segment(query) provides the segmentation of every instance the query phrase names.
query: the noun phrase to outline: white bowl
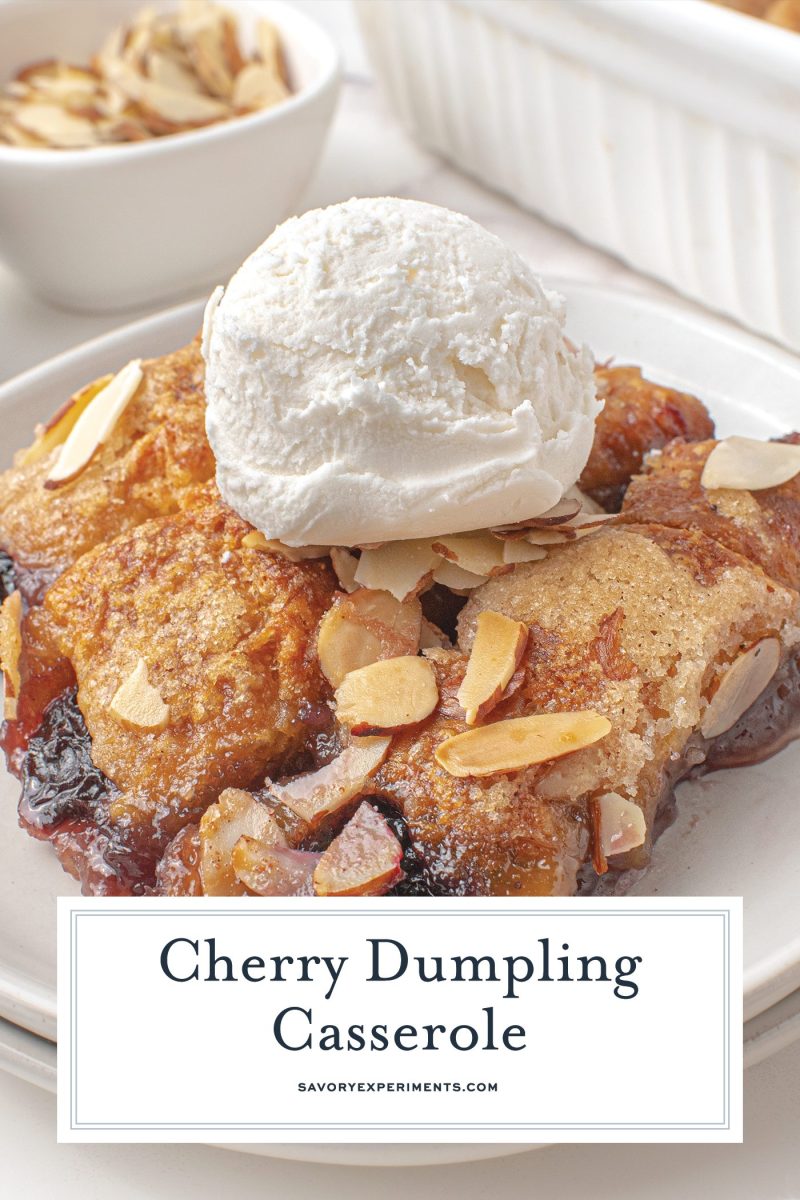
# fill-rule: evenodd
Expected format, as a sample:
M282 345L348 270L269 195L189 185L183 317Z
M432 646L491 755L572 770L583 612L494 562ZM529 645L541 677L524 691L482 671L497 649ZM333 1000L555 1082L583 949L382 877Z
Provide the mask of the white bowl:
M299 11L273 0L223 0L237 16L244 46L249 45L257 19L266 15L280 30L294 93L287 101L270 109L194 131L144 142L76 150L26 149L0 145L0 257L41 296L60 305L90 311L120 309L197 292L224 279L291 212L316 164L335 105L339 82L338 52L326 33ZM6 81L27 63L52 56L79 63L87 61L111 29L125 22L144 6L144 0L54 0L37 4L14 1L0 5L0 81Z

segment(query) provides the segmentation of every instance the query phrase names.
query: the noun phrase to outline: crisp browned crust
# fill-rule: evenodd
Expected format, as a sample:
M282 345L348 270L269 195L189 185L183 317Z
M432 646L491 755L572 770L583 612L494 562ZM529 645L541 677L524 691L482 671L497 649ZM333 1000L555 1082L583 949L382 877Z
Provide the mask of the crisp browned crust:
M605 528L589 538L552 550L546 558L489 581L472 595L460 617L460 652L432 651L443 693L439 708L422 728L396 740L378 778L379 788L403 811L413 842L433 885L463 893L530 894L574 892L579 868L591 853L591 800L615 790L643 807L649 830L648 844L627 857L624 866L646 863L657 810L669 774L699 722L705 702L731 659L763 636L775 635L789 648L800 637L797 594L769 580L759 568L699 532L648 526L639 528ZM556 761L509 776L461 780L448 775L433 758L438 742L468 728L454 697L464 669L479 612L497 611L530 627L521 679L510 696L491 713L491 721L540 712L594 709L611 719L612 731L603 741Z
M214 460L204 432L203 363L196 340L178 352L143 363L144 381L118 422L110 438L76 479L53 489L43 486L58 450L25 467L19 454L13 467L0 476L0 545L22 570L40 572L46 583L99 543L107 541L153 517L173 513L189 502L196 486L214 477Z
M422 727L394 738L390 756L376 777L374 788L402 812L416 853L424 864L427 883L436 890L465 895L508 894L530 895L569 894L574 890L576 871L588 852L589 835L583 810L570 804L552 803L537 796L533 785L538 772L532 770L512 776L481 779L458 779L447 773L435 760L434 753L439 742L466 729L464 715L455 698L466 667L467 656L458 652L432 651L428 654L436 668L441 698L438 709Z
M692 441L713 437L714 425L704 405L694 396L658 385L643 377L640 368L628 366L599 366L595 372L599 398L604 400L604 407L597 421L592 451L579 481L580 487L608 511L617 511L631 477L641 470L644 457L651 450L662 447L677 436Z
M584 539L550 549L546 560L519 566L475 591L460 616L458 649L429 651L441 697L430 719L395 737L388 758L369 787L399 808L431 888L458 894L567 894L575 891L580 871L593 855L598 796L616 791L643 807L648 826L648 842L611 867L645 864L659 800L729 662L761 637L777 637L787 658L800 638L796 584L800 574L798 482L764 493L703 494L698 480L711 443L674 443L632 484L621 517ZM108 443L76 481L51 491L42 486L51 460L11 469L0 480L0 542L22 567L59 579L24 617L18 730L5 743L17 758L48 701L76 682L94 764L111 781L106 809L49 833L67 865L110 826L120 848L147 843L151 865L174 838L158 872L157 887L170 892L198 891L196 819L225 787L247 787L298 768L297 754L312 740L331 694L316 657L316 630L336 591L335 577L324 562L294 562L241 543L250 528L222 503L211 480L213 462L203 428L202 362L196 344L145 367L145 381ZM610 718L613 730L605 739L563 758L512 774L465 780L450 775L434 758L440 741L467 728L456 698L480 611L499 611L530 628L525 655L491 721L543 712L594 709ZM606 405L581 485L608 507L615 506L646 453L673 437L708 438L712 424L699 400L647 382L636 368L599 368ZM132 727L111 711L111 701L142 659L168 719L163 730Z
M218 501L174 516L150 521L83 556L47 593L45 606L59 651L70 660L77 679L79 704L92 739L92 760L121 791L112 808L111 821L149 821L170 834L205 807L226 786L246 786L267 769L281 763L304 742L301 705L322 701L329 695L314 652L317 624L331 602L336 583L328 566L318 562L292 563L281 557L240 544L250 527ZM108 710L112 697L142 657L150 679L169 708L168 726L158 733L126 727Z
M633 479L626 494L621 515L622 522L633 524L652 523L704 533L718 543L760 565L768 575L790 587L800 588L800 476L779 487L753 492L722 489L708 491L701 486L700 480L705 463L716 441L693 443L674 442L649 460L644 474ZM796 434L785 440L800 441Z

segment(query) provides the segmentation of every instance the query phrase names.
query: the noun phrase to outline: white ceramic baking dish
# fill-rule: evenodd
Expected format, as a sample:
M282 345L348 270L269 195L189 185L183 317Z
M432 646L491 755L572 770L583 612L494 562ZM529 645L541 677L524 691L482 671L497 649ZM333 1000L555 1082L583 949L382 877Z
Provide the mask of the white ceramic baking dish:
M396 111L415 136L491 186L688 295L798 349L800 339L800 36L701 0L396 0L355 0L370 57Z

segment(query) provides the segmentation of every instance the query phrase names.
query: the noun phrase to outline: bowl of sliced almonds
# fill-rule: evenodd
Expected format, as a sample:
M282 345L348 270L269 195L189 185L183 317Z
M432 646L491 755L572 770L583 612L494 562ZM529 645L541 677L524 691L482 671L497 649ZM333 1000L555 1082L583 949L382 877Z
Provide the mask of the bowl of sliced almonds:
M46 5L13 1L0 5L0 258L44 298L65 307L96 311L128 308L198 292L222 278L294 208L319 156L336 103L339 79L338 54L328 35L304 14L275 0L180 0L143 8L140 0L52 0Z

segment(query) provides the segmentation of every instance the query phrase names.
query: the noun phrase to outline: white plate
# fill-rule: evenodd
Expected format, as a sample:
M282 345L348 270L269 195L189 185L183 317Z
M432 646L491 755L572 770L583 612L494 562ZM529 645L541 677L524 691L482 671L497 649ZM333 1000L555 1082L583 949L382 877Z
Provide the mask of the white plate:
M638 894L742 894L745 899L745 1018L763 1013L800 985L800 939L795 916L800 908L800 807L796 800L796 779L800 771L800 741L759 767L721 773L680 788L678 821L659 841L651 870L636 887ZM709 405L721 432L769 436L800 425L800 366L794 357L761 340L734 331L712 318L684 314L669 305L645 301L640 296L566 281L554 283L567 295L571 336L589 342L598 358L613 356L642 365L660 380L697 392ZM5 914L0 937L0 1015L54 1040L55 1034L54 898L77 891L74 882L63 874L46 846L35 843L16 828L17 782L0 773L0 910ZM196 303L173 309L97 339L28 372L0 388L4 460L29 439L33 423L50 414L67 395L93 377L116 368L129 357L162 355L188 340L200 325L202 304ZM453 1161L454 1147L441 1147L445 1161ZM297 1158L316 1151L297 1147ZM372 1161L365 1147L363 1161Z
M221 1144L223 1148L261 1156L286 1158L298 1161L333 1163L340 1165L406 1166L429 1165L497 1157L526 1152L535 1147L528 1145L493 1146L440 1144L400 1145L232 1145ZM50 1092L56 1091L56 1049L53 1043L0 1019L0 1068ZM744 1066L753 1066L788 1046L800 1037L800 989L744 1027Z

